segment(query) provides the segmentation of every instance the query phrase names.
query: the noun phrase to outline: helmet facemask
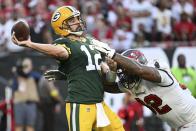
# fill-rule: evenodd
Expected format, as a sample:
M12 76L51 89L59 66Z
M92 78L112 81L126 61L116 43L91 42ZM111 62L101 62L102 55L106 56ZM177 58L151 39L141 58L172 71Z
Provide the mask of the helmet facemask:
M126 74L126 73L125 69L124 72L122 69L118 69L117 73L119 80L119 81L123 86L125 88L129 90L133 88L134 88L138 87L141 81L140 77L139 77L136 75L130 75Z
M62 28L60 29L65 30L71 34L78 35L79 36L83 34L83 33L86 29L86 25L84 21L81 17L80 15L78 16L72 17L67 20L64 20L61 27L58 28ZM72 18L77 18L79 22L74 24L69 24L68 20L69 22L70 19L74 19ZM77 25L79 26L75 29L74 29L71 27L75 25Z

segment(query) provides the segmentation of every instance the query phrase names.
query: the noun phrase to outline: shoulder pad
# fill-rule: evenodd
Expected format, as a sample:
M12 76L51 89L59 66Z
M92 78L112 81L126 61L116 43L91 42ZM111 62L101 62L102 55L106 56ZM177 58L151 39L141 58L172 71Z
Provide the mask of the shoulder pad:
M59 38L55 40L54 39L53 44L57 44L60 43L60 44L65 43L70 43L70 40L67 38Z
M58 45L62 46L63 47L67 50L70 55L71 53L71 51L69 45L71 42L68 38L58 38L60 39L56 39L53 43L55 46Z
M162 61L155 59L153 60L146 65L153 67L154 67L158 69L167 70L165 71L170 71L170 67L169 66L165 61Z

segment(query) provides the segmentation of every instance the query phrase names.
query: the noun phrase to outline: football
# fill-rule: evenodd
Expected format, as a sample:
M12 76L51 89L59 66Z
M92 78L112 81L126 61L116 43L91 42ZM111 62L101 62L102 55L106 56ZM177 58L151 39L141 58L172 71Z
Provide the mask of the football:
M28 22L22 21L17 21L13 26L11 30L11 36L14 31L15 33L16 38L20 41L28 40L30 33L30 29L28 24L26 23Z

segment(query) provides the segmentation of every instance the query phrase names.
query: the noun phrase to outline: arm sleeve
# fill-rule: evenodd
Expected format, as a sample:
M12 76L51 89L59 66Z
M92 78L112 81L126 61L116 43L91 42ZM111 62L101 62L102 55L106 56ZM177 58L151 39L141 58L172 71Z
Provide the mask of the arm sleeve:
M62 43L63 44L57 43L53 44L56 46L61 46L65 48L67 50L68 54L71 54L71 52L70 48L66 46L66 45Z
M67 39L63 38L65 39L59 38L53 41L53 45L57 46L61 46L65 48L68 52L68 54L71 54L71 50L70 49L67 45L70 43L71 43L69 39Z
M158 69L158 71L161 77L161 83L160 81L159 86L166 87L171 86L174 82L174 80L171 74L172 73L167 72L166 70Z

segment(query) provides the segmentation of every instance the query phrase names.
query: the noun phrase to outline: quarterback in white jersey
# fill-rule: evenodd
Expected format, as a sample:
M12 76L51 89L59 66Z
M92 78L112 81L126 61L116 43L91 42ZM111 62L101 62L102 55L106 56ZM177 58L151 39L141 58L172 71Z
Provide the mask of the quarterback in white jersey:
M146 106L150 109L160 118L168 123L172 127L180 131L196 131L196 101L195 99L187 89L182 87L178 82L171 73L169 67L165 66L166 65L157 61L148 62L143 53L138 50L127 50L121 54L115 53L115 50L105 46L97 46L96 44L95 48L103 54L107 56L117 62L118 66L122 68L117 71L119 78L118 87L124 92L128 92L132 94L138 102Z

